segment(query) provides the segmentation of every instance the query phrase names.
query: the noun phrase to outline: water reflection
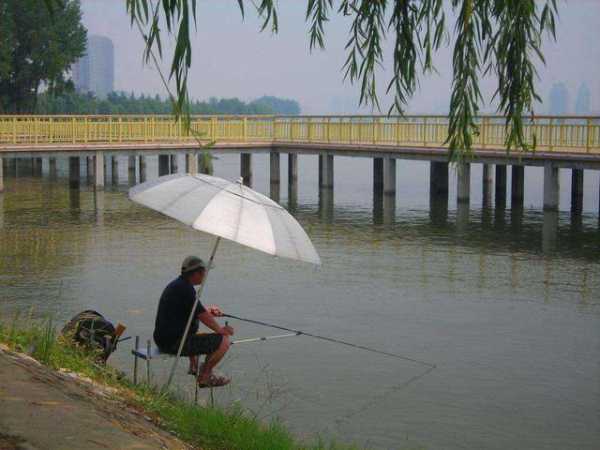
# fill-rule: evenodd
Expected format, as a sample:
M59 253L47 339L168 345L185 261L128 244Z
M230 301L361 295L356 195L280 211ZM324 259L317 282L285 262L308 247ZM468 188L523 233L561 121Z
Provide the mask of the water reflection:
M559 216L557 211L546 210L543 214L542 244L542 249L544 253L548 254L552 254L557 250L558 238L558 222Z

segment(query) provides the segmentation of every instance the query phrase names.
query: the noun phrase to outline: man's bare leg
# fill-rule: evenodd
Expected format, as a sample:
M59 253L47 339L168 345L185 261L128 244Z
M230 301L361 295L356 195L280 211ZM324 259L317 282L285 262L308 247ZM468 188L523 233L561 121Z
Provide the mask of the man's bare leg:
M223 338L220 345L216 351L208 355L207 356L202 368L200 375L198 377L198 383L206 383L209 379L212 373L213 368L220 362L228 350L230 346L230 342L228 336L223 336Z
M189 369L190 373L196 374L198 369L198 356L196 355L194 355L189 357Z

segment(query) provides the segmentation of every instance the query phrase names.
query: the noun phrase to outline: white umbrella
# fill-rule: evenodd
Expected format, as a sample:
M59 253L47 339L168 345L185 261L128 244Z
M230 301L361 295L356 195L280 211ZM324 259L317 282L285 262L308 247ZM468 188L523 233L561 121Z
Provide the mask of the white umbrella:
M311 241L301 226L285 209L275 202L238 182L233 183L220 178L202 174L195 175L173 174L140 184L130 189L129 198L134 201L178 220L195 229L218 236L209 260L207 272L211 267L220 239L224 238L275 256L284 257L320 265L320 259ZM167 385L170 385L175 370L206 280L198 291L196 303L190 315Z

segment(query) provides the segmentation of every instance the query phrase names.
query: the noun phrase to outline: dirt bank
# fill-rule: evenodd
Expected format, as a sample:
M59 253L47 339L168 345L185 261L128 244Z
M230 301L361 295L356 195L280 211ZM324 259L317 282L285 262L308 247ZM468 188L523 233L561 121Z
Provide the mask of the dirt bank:
M121 449L190 449L186 445L172 435L160 429L152 423L151 419L119 399L119 393L114 389L102 386L68 373L50 370L27 356L15 353L0 344L0 424L0 450L67 450L84 449L88 450Z

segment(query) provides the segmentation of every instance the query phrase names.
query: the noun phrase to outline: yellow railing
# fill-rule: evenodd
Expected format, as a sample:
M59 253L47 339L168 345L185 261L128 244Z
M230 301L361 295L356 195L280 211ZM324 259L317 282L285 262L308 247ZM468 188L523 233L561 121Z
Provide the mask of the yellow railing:
M402 117L370 116L193 116L191 124L191 132L170 116L142 116L124 115L120 116L0 116L0 145L101 144L172 142L203 141L255 142L335 143L344 144L373 144L409 147L443 147L447 136L448 118L444 116L406 116ZM556 116L541 116L526 121L525 134L530 143L536 142L536 150L562 152L600 154L600 117ZM500 149L505 147L506 130L503 117L485 116L477 119L480 133L474 139L476 149Z

